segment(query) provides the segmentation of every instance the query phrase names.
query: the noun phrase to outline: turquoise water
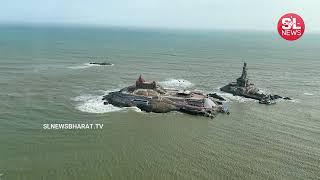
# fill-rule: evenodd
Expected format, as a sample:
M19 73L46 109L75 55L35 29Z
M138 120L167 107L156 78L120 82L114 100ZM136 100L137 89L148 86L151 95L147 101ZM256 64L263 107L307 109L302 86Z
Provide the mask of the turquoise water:
M291 42L282 40L276 32L203 32L117 29L113 28L47 27L2 26L0 30L0 150L0 172L2 179L213 179L274 179L317 179L320 175L320 90L319 70L320 66L320 34L305 34L299 41ZM123 109L102 105L101 96L109 92L134 83L139 74L143 74L146 79L159 81L165 87L184 88L206 92L218 91L220 87L240 76L243 60L248 63L248 76L262 90L281 95L292 97L294 101L281 101L273 106L259 105L256 101L235 97L219 92L229 100L231 115L219 115L214 119L177 113L160 114L139 112L136 108ZM104 125L103 130L43 130L43 123L99 123ZM114 63L114 66L89 66L88 61L106 61Z

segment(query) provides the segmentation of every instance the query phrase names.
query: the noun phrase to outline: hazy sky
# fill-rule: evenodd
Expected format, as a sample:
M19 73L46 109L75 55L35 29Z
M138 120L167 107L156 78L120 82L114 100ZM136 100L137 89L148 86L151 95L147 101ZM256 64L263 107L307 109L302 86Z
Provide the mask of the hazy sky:
M38 23L71 24L93 25L114 26L121 26L173 28L210 29L275 30L277 21L284 13L293 12L301 15L306 24L306 31L320 31L320 0L1 0L0 13L0 23Z

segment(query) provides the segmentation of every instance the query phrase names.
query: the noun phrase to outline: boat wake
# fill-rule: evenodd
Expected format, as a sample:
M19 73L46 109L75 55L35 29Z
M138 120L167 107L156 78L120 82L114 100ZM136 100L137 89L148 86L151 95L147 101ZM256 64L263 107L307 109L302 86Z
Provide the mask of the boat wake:
M309 96L313 96L314 94L306 92L302 94Z
M105 66L114 66L114 64L108 65L102 65L96 64L84 63L84 64L76 66L71 66L67 68L74 69L84 69L92 67Z
M190 87L194 86L192 85L194 84L190 82L190 81L182 79L170 79L163 81L159 82L159 84L165 88L170 89L184 89Z
M77 104L75 108L80 111L90 113L104 113L120 111L125 111L132 110L136 112L141 112L141 110L139 108L135 107L129 107L121 108L114 106L110 104L104 105L104 101L102 99L103 95L96 95L88 94L84 94L70 99L78 103ZM104 95L106 95L111 92L113 91L117 91L118 89L116 90L108 91L104 91Z

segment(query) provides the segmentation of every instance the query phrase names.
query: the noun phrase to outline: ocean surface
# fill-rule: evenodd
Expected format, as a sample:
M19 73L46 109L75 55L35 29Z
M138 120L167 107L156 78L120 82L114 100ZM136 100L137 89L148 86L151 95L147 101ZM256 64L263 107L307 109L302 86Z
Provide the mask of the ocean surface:
M276 32L197 31L179 31L103 28L32 26L0 26L0 178L4 180L11 179L75 179L79 180L98 179L282 179L319 179L320 173L320 35L306 32L302 38L293 42L283 40ZM176 112L162 114L141 112L138 108L119 108L109 105L103 105L102 95L134 83L141 73L145 79L159 81L164 87L197 90L207 93L216 91L228 99L231 115L220 114L214 119L188 115ZM258 87L267 92L292 97L293 101L280 101L272 106L261 105L256 101L219 92L219 88L241 76L243 61L248 63L248 76ZM43 129L43 124L55 124L57 123L99 123L104 125L103 130L53 130ZM87 64L92 61L103 62L111 62L114 66L101 66Z

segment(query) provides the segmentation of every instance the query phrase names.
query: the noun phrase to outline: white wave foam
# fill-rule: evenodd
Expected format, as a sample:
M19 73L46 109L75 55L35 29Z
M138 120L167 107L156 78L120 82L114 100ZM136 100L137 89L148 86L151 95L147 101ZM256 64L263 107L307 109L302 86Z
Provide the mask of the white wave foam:
M232 94L223 92L216 92L217 94L221 96L227 100L227 102L234 101L241 103L254 101L258 101L253 99L252 99L239 96L236 96Z
M80 103L76 106L76 110L77 109L84 112L95 113L105 113L109 112L120 111L121 109L110 104L106 105L103 104L102 96L90 95L81 95L72 99L75 101L77 101Z
M74 69L83 69L91 67L104 66L112 66L115 64L107 65L102 65L96 64L84 63L83 65L75 66L71 66L67 68Z
M292 99L287 101L290 101L288 102L296 103L300 103L300 100L298 99Z
M281 99L277 99L276 102L279 103L277 102L282 103L288 102L295 103L300 103L300 100L299 99L295 99L287 100L280 98Z
M314 94L306 92L302 94L305 94L303 95L313 96Z
M193 86L193 82L192 84L190 81L182 79L170 79L163 81L159 82L159 84L163 86L165 88L172 88L183 89Z
M87 95L82 95L72 98L72 100L78 102L78 104L75 108L83 112L94 113L103 113L120 111L125 110L132 110L136 112L143 112L137 107L127 107L121 108L114 106L110 104L104 105L104 101L102 99L103 96L101 95L97 95L85 94ZM100 91L105 95L106 95L111 92L120 90L118 89L113 89L115 90Z
M247 98L239 96L235 96L229 93L221 92L215 92L219 95L226 99L227 102L234 101L241 103L252 102L256 101L257 102L259 101L254 99L248 98ZM297 103L301 102L297 99L286 100L281 98L282 99L277 99L276 102L287 102Z
M126 107L121 109L125 109L132 110L134 111L137 112L142 112L142 110L137 107L133 106L135 107Z

